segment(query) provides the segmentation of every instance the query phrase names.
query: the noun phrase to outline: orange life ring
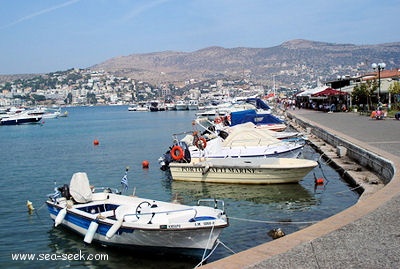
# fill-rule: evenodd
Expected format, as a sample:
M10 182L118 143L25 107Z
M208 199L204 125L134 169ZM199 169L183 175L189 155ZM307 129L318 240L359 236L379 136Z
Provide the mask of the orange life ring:
M194 142L195 146L200 149L205 149L207 145L207 142L205 138L203 137L198 137L200 138L196 138Z
M214 123L215 123L217 124L222 123L222 118L221 117L217 117L214 119Z
M184 152L182 148L183 147L181 147L177 145L176 145L171 149L170 153L172 158L177 161L182 160L184 157Z

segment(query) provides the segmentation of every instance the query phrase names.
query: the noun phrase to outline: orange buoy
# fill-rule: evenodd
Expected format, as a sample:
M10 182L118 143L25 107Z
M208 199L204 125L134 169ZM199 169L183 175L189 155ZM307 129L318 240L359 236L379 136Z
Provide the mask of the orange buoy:
M93 142L93 143L95 146L99 145L99 140L95 139Z
M315 180L315 184L319 185L324 184L324 180L321 176L321 178L316 178Z
M142 168L149 168L149 162L146 160L145 159L142 163Z

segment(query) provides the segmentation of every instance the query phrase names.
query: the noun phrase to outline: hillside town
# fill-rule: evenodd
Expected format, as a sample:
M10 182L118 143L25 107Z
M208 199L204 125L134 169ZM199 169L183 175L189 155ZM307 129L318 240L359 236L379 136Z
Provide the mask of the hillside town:
M0 106L4 107L9 106L18 106L49 105L64 106L129 104L142 101L159 100L170 102L193 99L200 100L204 100L217 99L230 96L264 95L265 91L264 87L245 80L233 81L224 80L208 81L197 81L193 79L187 81L154 85L150 83L125 77L118 77L103 71L96 71L88 69L71 69L66 71L46 74L23 80L17 80L0 84Z
M26 79L19 79L9 82L0 83L0 107L37 106L51 106L55 107L70 106L105 105L131 105L143 102L157 101L164 104L174 104L179 101L196 100L199 104L203 105L215 100L220 101L234 97L242 97L255 96L266 98L274 96L278 100L286 100L296 102L299 107L319 109L323 106L331 106L334 102L336 111L341 111L344 105L345 110L356 107L368 107L367 110L371 110L376 103L381 102L391 108L392 104L398 105L399 83L400 73L399 69L389 70L383 70L355 76L346 75L330 81L321 81L304 83L296 88L287 88L274 83L272 87L253 82L247 79L240 79L232 80L224 79L201 81L193 79L184 81L159 83L157 85L147 82L126 77L120 77L102 70L80 69L69 69L69 70L39 75ZM341 98L313 96L313 95L326 89L330 88L340 91ZM364 92L359 92L359 87Z

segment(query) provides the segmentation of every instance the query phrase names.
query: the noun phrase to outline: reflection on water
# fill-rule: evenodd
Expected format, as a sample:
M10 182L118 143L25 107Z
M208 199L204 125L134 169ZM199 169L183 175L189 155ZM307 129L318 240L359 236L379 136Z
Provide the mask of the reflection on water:
M157 253L146 253L140 252L138 253L131 249L108 247L95 244L88 245L83 242L83 238L75 233L63 227L56 227L58 228L53 228L48 231L49 243L49 253L53 255L55 254L62 255L75 255L78 257L93 258L93 260L59 260L54 268L78 267L87 268L99 268L103 269L114 268L127 268L128 264L132 265L132 268L143 269L176 268L193 268L199 261L185 257L183 260L181 257L173 256L168 256Z
M172 192L186 199L190 199L213 198L238 201L246 201L258 204L300 203L304 206L306 205L310 206L316 204L315 198L300 184L285 184L263 185L245 185L223 184L191 182L171 181L171 188Z

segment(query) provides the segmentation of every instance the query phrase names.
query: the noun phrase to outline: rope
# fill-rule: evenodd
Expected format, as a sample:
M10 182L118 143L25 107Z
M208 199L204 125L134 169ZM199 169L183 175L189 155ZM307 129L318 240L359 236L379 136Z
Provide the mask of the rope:
M202 260L193 268L197 268L201 266L202 266L203 262L205 262L214 252L218 246L220 244L224 245L223 246L234 254L237 252L235 252L224 244L223 242L218 239L217 238L217 243L211 251L206 257L203 256Z
M207 244L204 250L203 254L202 259L199 264L194 268L196 268L202 265L204 261L206 261L208 258L215 250L218 245L218 244L213 248L209 254L210 255L204 256L206 255L208 246L211 240L211 238L215 225L213 225L211 230L210 233L207 243Z
M274 221L256 220L248 219L232 217L230 215L229 219L239 220L244 221L258 223L276 224L311 224L319 222L320 221L315 221L297 222L279 221Z

